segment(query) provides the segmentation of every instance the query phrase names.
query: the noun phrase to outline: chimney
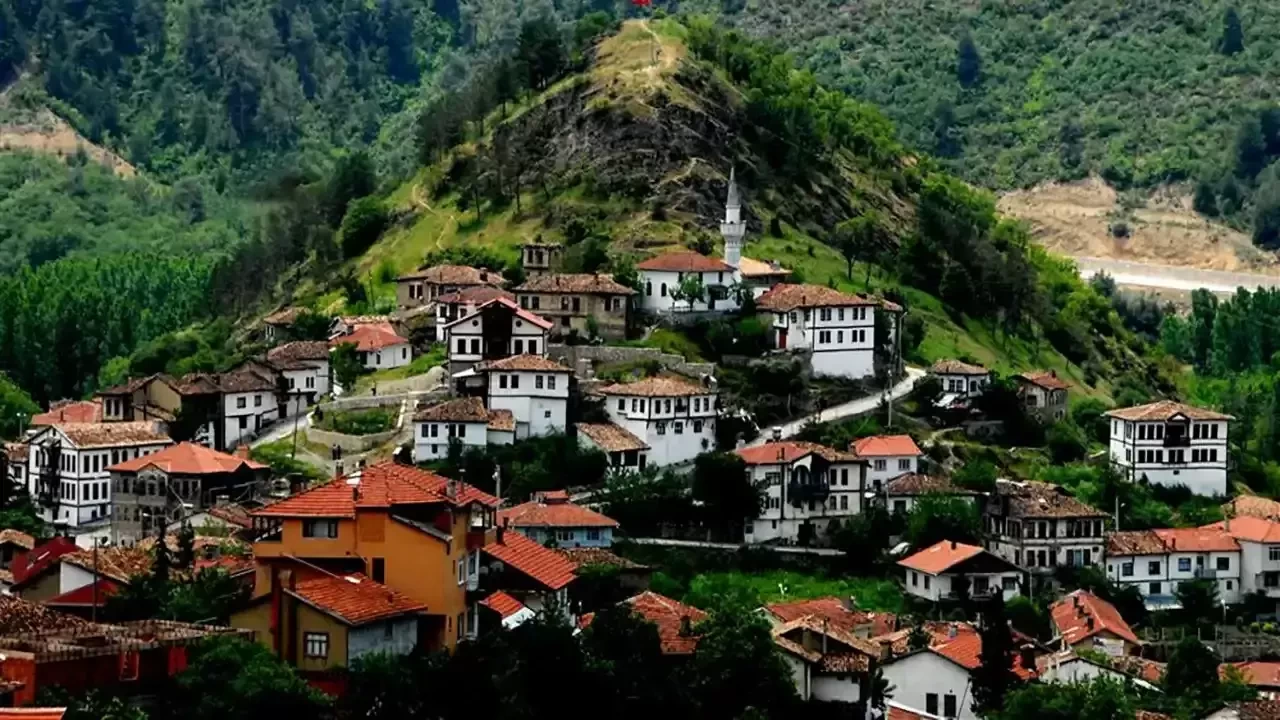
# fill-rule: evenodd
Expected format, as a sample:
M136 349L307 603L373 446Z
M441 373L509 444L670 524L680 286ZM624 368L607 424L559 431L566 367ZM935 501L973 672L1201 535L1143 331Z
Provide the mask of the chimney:
M1086 617L1086 627L1089 632L1091 632L1094 630L1095 626L1094 618L1091 616Z
M953 551L957 549L957 542L953 540L951 542L950 540L951 550L954 550Z
M450 478L446 480L445 491L446 497L452 500L456 499L458 487L455 479Z
M680 617L680 624L679 633L681 637L689 637L692 633L692 623L691 619L687 614Z

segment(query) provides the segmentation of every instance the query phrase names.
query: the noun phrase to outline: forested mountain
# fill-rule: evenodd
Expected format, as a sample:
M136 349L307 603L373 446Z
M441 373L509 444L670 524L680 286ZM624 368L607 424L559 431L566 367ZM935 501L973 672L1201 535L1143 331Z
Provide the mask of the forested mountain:
M1242 226L1260 223L1254 241L1274 247L1280 237L1280 178L1266 167L1280 157L1276 103L1280 95L1280 5L1262 0L1197 3L1177 0L974 2L958 0L800 0L780 4L763 0L686 0L681 8L709 9L751 34L776 39L826 82L881 107L899 125L908 144L935 154L948 167L974 183L1001 190L1097 173L1121 189L1181 181L1197 182L1196 208L1209 215L1222 215Z

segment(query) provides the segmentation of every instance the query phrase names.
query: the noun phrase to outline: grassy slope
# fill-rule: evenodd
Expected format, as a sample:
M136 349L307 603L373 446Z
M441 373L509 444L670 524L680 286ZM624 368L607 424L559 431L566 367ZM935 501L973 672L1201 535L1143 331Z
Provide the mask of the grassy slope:
M619 200L602 201L586 197L576 187L559 193L549 200L535 193L525 193L520 215L513 205L479 219L473 211L461 211L456 194L431 200L429 191L448 160L423 169L388 198L394 208L412 213L409 221L389 232L357 262L362 276L374 282L380 295L394 294L394 287L376 280L414 269L428 252L472 243L488 247L515 261L519 244L540 234L546 239L559 239L559 231L545 221L549 205L588 204L605 209L613 226L614 252L650 250L678 244L685 231L678 216L655 222L646 210ZM1088 388L1080 369L1044 343L1038 349L1022 338L1008 338L991 323L953 319L937 298L916 288L902 286L878 268L873 275L873 290L899 289L908 300L911 312L926 318L927 334L918 354L924 363L943 358L963 357L1005 372L1042 368L1056 370L1088 395L1109 399L1105 388ZM680 87L672 81L676 59L684 57L677 24L655 22L653 35L638 23L628 23L620 34L604 41L596 64L587 79L568 79L533 101L538 103L576 82L591 82L599 92L594 102L611 102L641 113L654 111L644 101L654 91ZM783 237L750 237L746 253L755 258L777 260L801 274L805 282L837 285L845 289L862 291L862 266L855 270L853 283L846 278L846 262L835 249L785 224ZM696 99L678 90L669 93L675 103L696 103ZM770 208L754 207L766 225L772 215ZM510 112L508 123L529 107L528 102ZM660 62L651 61L658 46Z

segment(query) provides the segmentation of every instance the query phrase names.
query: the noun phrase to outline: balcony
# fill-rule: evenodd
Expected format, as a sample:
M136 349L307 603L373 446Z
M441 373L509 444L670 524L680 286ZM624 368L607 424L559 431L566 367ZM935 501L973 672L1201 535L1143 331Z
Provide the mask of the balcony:
M1195 579L1210 579L1217 580L1219 571L1209 568L1197 567L1192 574Z
M793 480L788 484L788 496L790 504L794 507L798 508L810 502L818 503L826 501L830 494L830 488L825 482L801 482Z

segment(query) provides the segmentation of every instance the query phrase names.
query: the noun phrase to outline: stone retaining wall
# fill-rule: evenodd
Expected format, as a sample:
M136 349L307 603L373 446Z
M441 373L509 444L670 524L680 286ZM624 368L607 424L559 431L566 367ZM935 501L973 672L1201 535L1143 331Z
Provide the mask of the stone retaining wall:
M656 362L666 369L696 378L706 375L714 375L715 363L705 363L689 362L681 355L663 352L655 348L581 345L577 346L559 345L549 345L548 356L572 368L582 377L589 362L591 366L628 363Z
M348 453L362 453L385 443L397 436L400 432L398 428L386 432L368 435L350 435L309 427L306 431L309 441L331 447L335 444L342 448L344 455Z

